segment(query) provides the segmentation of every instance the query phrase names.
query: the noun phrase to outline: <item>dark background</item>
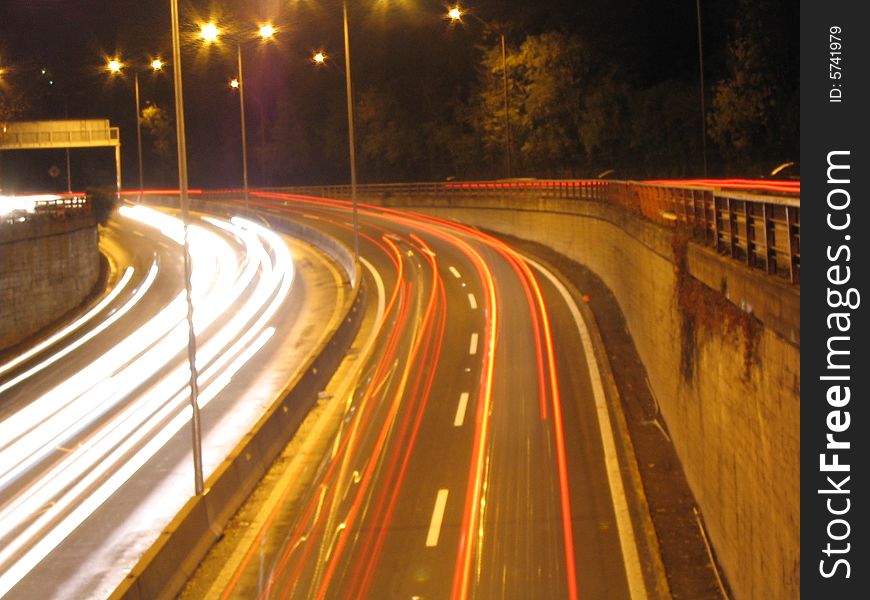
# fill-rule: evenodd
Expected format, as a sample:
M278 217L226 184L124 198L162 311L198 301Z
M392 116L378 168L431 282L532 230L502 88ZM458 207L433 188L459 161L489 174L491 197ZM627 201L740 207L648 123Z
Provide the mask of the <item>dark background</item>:
M867 318L869 238L862 231L870 224L868 150L869 126L865 115L870 98L867 77L870 52L864 6L844 0L801 3L801 157L803 164L801 218L802 351L801 356L801 585L803 598L859 599L868 596L868 529L867 406L868 393L866 359L870 329ZM850 511L838 517L827 512L826 497L817 491L830 488L826 476L838 481L837 473L820 473L819 454L826 452L827 415L833 408L826 401L826 391L833 382L820 382L819 377L826 374L828 337L839 335L849 336L851 401L844 409L850 413L850 428L836 439L852 443L850 451L840 451L840 462L850 464ZM861 306L855 310L845 309L851 316L851 330L845 333L827 327L827 315L844 310L828 306L826 290L855 286L861 293ZM842 103L827 102L832 81L829 77L829 27L842 27ZM836 232L826 226L828 191L842 187L850 191L850 229ZM829 284L827 270L833 263L825 254L846 242L845 235L850 235L851 261L838 260L839 267L850 267L849 283L837 286ZM828 152L850 150L849 185L827 183ZM828 524L839 517L850 522L850 535L839 542L829 539ZM850 577L845 579L845 568L839 567L834 578L823 578L820 573L820 560L825 559L828 572L837 558L846 558L850 564ZM849 553L825 556L826 544L841 551L848 544ZM844 502L842 495L831 503L835 510L841 510ZM842 523L830 529L835 536L843 535ZM844 215L836 214L833 222Z
M448 4L426 0L353 0L349 3L359 172L361 182L489 178L505 176L505 157L498 119L486 126L484 95L500 93L500 78L488 77L483 62L488 52L497 52L498 31L506 32L509 54L518 52L528 37L553 32L580 42L584 50L583 99L597 95L595 103L529 117L524 126L516 116L514 176L591 177L610 168L621 178L702 176L696 0L479 1L463 5L491 25L489 29L467 16L461 26L452 26L444 17ZM182 59L191 186L202 187L240 186L241 170L238 95L225 85L236 72L233 44L204 48L197 38L197 23L211 19L249 32L268 17L280 30L272 44L252 40L244 45L247 127L252 186L345 182L349 180L340 1L268 0L237 2L180 2L184 50ZM169 0L0 0L0 95L17 119L106 118L121 128L125 186L137 183L132 65L139 65L142 105L156 104L173 118L171 71L147 73L147 59L156 54L168 61L171 54ZM784 161L797 161L798 14L797 4L781 0L701 2L708 131L715 108L716 85L737 78L736 70L759 70L766 107L748 141L715 143L708 132L709 175L760 176ZM0 174L7 188L64 189L65 173L53 181L46 173L51 165L66 169L62 152L6 153L0 158ZM73 188L113 181L111 150L72 151ZM174 154L154 152L152 131L143 132L145 186L173 185L176 179ZM540 151L525 145L544 124L564 133L565 147ZM734 40L741 36L754 38L762 64L734 57ZM110 77L104 67L106 58L118 55L129 65L124 77ZM325 68L315 68L309 56L322 48L331 59ZM597 145L589 143L589 126L612 134ZM524 82L511 83L512 102L524 95Z

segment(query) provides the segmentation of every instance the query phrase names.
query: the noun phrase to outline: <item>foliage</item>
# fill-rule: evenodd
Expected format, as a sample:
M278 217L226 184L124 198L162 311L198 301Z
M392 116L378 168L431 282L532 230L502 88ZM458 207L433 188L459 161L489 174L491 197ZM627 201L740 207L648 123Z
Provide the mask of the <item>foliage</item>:
M517 170L553 175L572 174L585 162L587 151L582 138L584 104L591 85L592 61L589 50L578 37L556 32L527 37L519 47L510 49L505 60L508 72L508 113L511 130L512 150L516 155ZM491 156L505 156L505 105L501 47L497 45L486 50L482 62L481 87L475 106L484 146Z
M527 37L519 47L508 51L507 57L510 122L516 172L538 176L569 177L589 177L614 168L620 177L683 176L695 174L700 170L700 115L697 104L697 90L684 83L669 80L645 89L633 89L618 70L612 69L605 59L595 53L577 36L551 32ZM476 131L492 164L499 165L505 154L505 119L501 49L495 45L484 52L479 93L473 98Z
M462 170L461 155L467 150L463 145L462 117L456 118L462 109L458 103L442 103L432 86L422 82L412 96L400 88L369 87L359 95L356 111L358 138L357 146L366 179L377 181L406 180L438 180L455 175Z
M701 124L697 89L693 86L673 81L667 81L647 89L636 91L632 96L630 105L629 128L624 134L631 151L630 162L633 177L683 177L697 174L701 167Z
M2 80L0 80L0 122L7 121L12 121L21 118L27 110L27 103L25 98L22 94L13 92L3 86Z
M761 2L744 0L741 17L735 24L735 31L728 50L728 75L714 85L712 107L708 117L710 137L718 146L727 162L742 170L759 169L798 156L798 93L796 80L785 66L791 63L787 45L772 25L780 16L777 3L771 0Z
M690 382L694 380L697 365L699 345L706 339L718 337L742 348L743 376L746 381L750 379L753 367L759 364L758 348L763 331L762 323L750 313L740 309L727 298L724 293L712 289L692 276L688 269L688 252L689 238L686 232L678 230L672 240L673 259L676 278L676 301L681 320L681 373L685 381Z
M150 103L141 111L141 125L151 139L152 150L159 159L161 175L165 176L171 169L176 157L176 134L172 118L168 111L155 104Z
M111 216L118 206L119 201L116 191L110 187L103 186L91 188L87 191L87 195L92 204L96 220L101 225L106 225Z

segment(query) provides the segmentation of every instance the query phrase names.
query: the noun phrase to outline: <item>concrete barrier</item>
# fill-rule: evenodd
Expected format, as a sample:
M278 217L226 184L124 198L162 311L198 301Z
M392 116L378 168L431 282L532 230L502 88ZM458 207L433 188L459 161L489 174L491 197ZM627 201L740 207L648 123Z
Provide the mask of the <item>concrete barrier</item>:
M286 226L296 238L319 247L342 266L348 281L352 282L352 291L341 310L342 319L315 350L304 366L282 392L276 401L207 480L204 495L192 497L110 597L114 599L147 600L175 598L210 548L219 538L227 522L238 509L286 445L316 401L318 392L322 390L344 357L359 327L364 299L359 269L348 249L315 229L299 224L288 225L285 221L282 226ZM228 214L218 204L197 200L191 207L205 209L214 214Z
M704 518L712 544L736 599L790 599L799 597L799 575L800 289L678 238L675 230L655 225L615 207L594 201L499 197L440 200L435 198L395 197L368 201L419 211L540 242L589 267L602 278L619 302L690 485Z

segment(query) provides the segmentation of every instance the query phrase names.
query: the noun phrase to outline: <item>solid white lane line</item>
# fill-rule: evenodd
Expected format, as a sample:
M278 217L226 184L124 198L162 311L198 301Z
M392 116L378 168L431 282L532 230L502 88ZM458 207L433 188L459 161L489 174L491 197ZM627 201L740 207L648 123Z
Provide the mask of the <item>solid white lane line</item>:
M459 427L463 425L469 396L469 392L463 392L460 397L459 403L457 409L454 420L454 426Z
M556 288L567 304L579 333L587 360L588 370L592 386L605 460L607 476L613 503L630 596L634 600L642 600L648 597L640 563L634 529L629 509L615 445L615 439L605 395L602 380L588 328L573 297L559 279L547 269L532 259L525 257L526 262L542 273Z
M462 276L459 272L455 267L451 266L450 265L449 269L452 274L455 278L459 278Z
M476 355L478 347L478 340L480 334L476 333L471 334L469 352L470 355Z
M472 310L477 309L477 304L476 299L473 293L469 293L468 296L469 303L471 307Z
M449 490L445 489L440 489L437 494L435 503L426 540L426 547L432 547L437 546L440 534L440 531Z

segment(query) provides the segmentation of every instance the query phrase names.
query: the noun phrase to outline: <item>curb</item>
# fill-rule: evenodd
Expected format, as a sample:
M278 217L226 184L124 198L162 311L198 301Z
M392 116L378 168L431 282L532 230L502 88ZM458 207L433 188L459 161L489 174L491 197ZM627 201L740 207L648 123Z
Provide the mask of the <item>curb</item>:
M574 284L562 274L560 270L541 257L534 255L534 260L544 266L559 279L574 298L591 338L596 361L601 374L606 400L610 408L609 412L611 424L617 436L617 451L623 479L630 481L629 508L636 527L638 547L641 557L641 567L648 597L653 600L667 600L672 598L664 564L637 462L637 458L625 418L621 398L610 364L605 345L593 312L586 302L579 300L581 294Z

